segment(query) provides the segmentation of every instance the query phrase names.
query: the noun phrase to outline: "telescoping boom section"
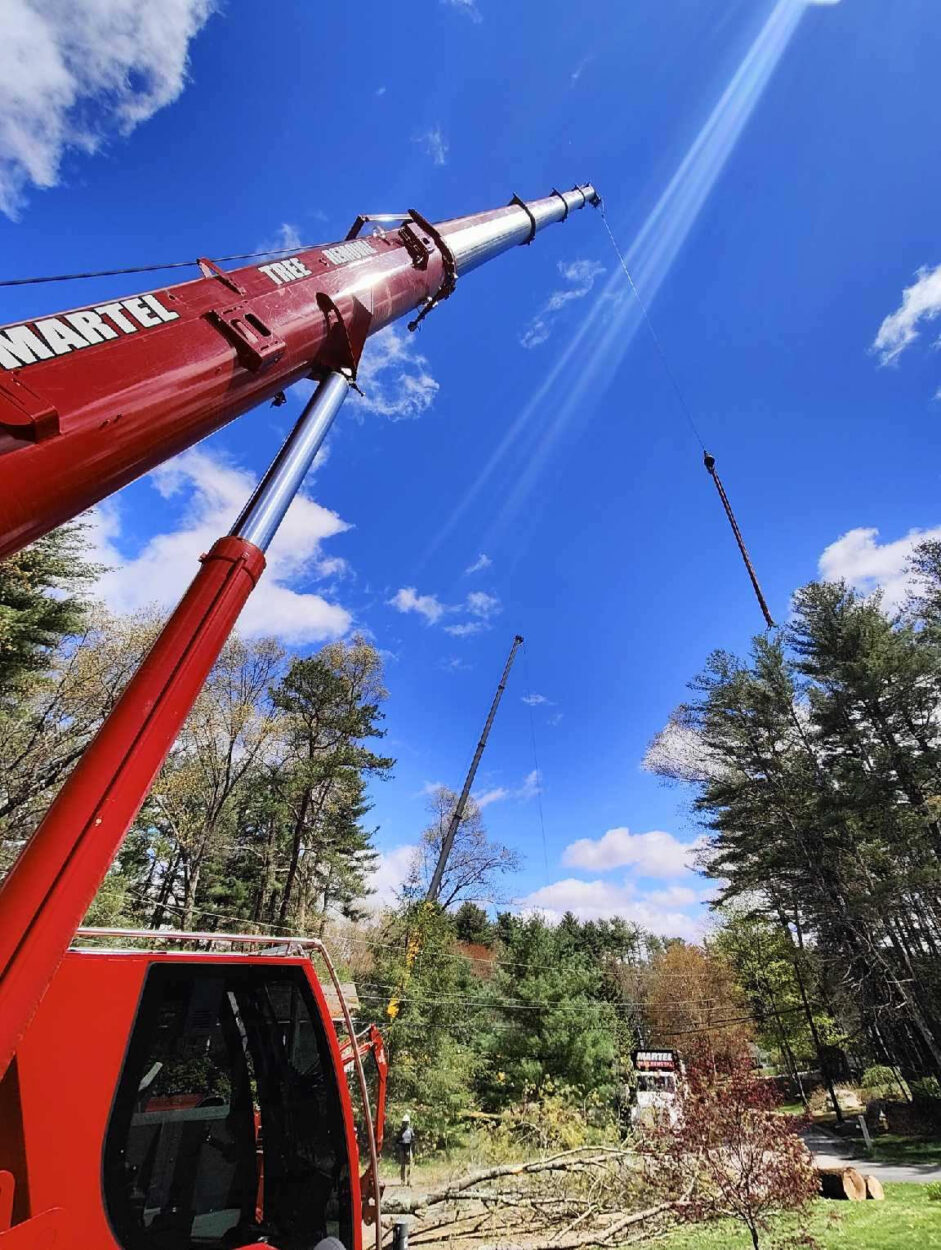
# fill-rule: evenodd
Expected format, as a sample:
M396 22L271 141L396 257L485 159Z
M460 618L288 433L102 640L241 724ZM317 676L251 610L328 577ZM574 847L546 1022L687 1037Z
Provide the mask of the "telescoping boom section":
M361 1250L366 1223L378 1249L382 1243L376 1142L382 1128L386 1062L379 1033L355 1024L325 949L315 939L211 933L177 934L174 950L166 933L85 931L75 950L77 929L250 593L262 577L268 547L349 390L369 334L414 310L413 327L452 294L463 274L598 198L592 186L433 225L415 211L391 218L358 218L346 240L230 272L201 261L201 279L0 328L0 556L13 552L295 381L312 376L318 386L231 530L203 556L197 576L0 887L0 1250L80 1246L84 1250L229 1250L265 1244L277 1250ZM339 1007L332 1011L311 956L332 979ZM378 1094L371 1107L363 1063L372 1056Z
M366 337L416 309L420 318L450 295L463 275L510 247L531 241L537 231L598 198L588 185L540 199L433 224L413 210L403 216L359 217L345 240L227 272L202 260L202 278L0 328L0 556L11 553L300 379L330 369L353 370Z

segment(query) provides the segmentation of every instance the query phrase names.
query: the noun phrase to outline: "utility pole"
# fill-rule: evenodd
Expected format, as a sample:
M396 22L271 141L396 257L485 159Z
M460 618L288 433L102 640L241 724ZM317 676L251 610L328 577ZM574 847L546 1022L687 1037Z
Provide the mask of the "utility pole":
M432 878L425 897L426 904L436 902L441 889L444 871L460 824L462 819L479 764L517 652L524 640L522 636L517 634L514 639L503 673L492 702L486 721L459 798L451 815Z

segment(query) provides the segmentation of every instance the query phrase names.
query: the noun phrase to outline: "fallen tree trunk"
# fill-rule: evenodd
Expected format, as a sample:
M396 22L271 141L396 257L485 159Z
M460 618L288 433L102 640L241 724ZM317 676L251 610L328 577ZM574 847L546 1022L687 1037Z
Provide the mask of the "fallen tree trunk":
M853 1167L817 1168L821 1195L826 1198L839 1200L862 1201L866 1198L866 1182L860 1173Z
M884 1189L880 1181L874 1176L868 1175L864 1177L866 1189L866 1195L868 1199L879 1201L884 1200L885 1196Z

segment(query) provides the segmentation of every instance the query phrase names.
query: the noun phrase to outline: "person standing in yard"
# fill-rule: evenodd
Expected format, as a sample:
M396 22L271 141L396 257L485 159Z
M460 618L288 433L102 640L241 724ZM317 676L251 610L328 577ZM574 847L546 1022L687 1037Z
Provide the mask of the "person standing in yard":
M411 1179L411 1171L414 1154L414 1135L409 1114L407 1113L403 1115L400 1129L396 1138L396 1150L400 1166L400 1177L402 1185L410 1185Z

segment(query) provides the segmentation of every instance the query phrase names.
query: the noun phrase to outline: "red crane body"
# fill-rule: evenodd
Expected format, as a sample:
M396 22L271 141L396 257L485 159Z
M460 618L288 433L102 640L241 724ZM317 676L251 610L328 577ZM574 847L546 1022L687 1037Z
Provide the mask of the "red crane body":
M420 318L451 294L460 275L598 198L592 186L433 225L414 211L397 218L358 218L346 240L227 273L204 261L202 279L0 329L0 556L10 554L304 376L321 380L317 392L230 535L216 542L177 609L0 888L0 1249L80 1245L86 1250L164 1250L268 1244L287 1250L362 1246L361 1210L380 1240L373 1117L366 1101L362 1053L373 1051L384 1093L385 1059L378 1034L359 1044L340 994L348 1041L341 1050L313 967L300 949L317 949L340 990L321 944L298 938L298 951L244 954L68 951L74 935L265 563L264 551L341 403L368 336L416 307ZM370 1164L361 1186L352 1106L344 1072L353 1063L361 1090ZM397 222L396 230L356 237L369 220Z
M448 297L459 274L481 262L461 241L488 232L512 243L526 240L537 224L560 219L595 196L588 188L433 225L413 213L397 231L341 241L281 260L226 272L203 265L209 276L130 299L108 303L0 329L0 454L0 511L0 557L72 517L291 384L322 370L353 367L365 337L427 302Z

